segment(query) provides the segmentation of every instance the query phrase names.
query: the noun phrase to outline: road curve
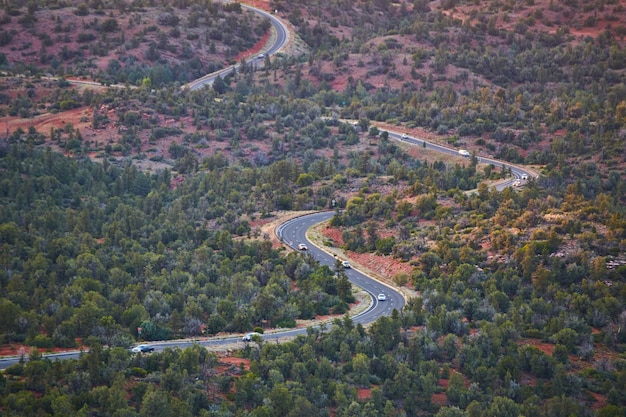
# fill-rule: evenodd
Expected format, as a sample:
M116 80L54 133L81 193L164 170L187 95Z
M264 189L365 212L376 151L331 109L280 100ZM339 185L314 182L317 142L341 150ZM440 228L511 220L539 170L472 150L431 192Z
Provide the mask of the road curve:
M288 29L279 18L272 14L248 5L241 4L241 7L269 19L276 32L276 38L273 44L269 46L265 46L263 50L263 54L268 56L277 53L288 41L289 37L289 33ZM206 85L212 84L218 76L224 78L240 67L240 64L236 64L203 76L182 86L182 89L197 90ZM79 85L104 86L101 82L73 79L66 79L70 84ZM106 87L125 88L138 88L135 86L131 86L123 84L110 84ZM42 77L52 80L58 80L58 77ZM258 55L252 59L258 59L262 56Z
M505 168L509 168L511 170L512 178L501 182L494 187L499 191L512 186L516 181L520 181L524 178L528 179L532 178L537 179L539 174L528 168L512 164L505 161L497 160L492 158L484 157L476 155L478 162L491 164ZM390 138L417 146L421 146L426 149L430 149L442 153L452 155L459 156L459 150L447 147L421 139L380 128L379 131L386 131L389 135Z
M401 310L405 303L404 297L394 289L365 275L354 268L345 269L346 274L351 282L365 290L372 297L372 303L368 308L352 316L353 323L369 324L382 316L389 316L394 309ZM279 226L277 233L284 242L295 249L299 243L307 244L309 253L322 264L334 268L336 258L313 245L306 237L306 232L311 226L330 219L335 212L319 212L287 221ZM228 337L192 340L175 340L150 343L157 351L177 347L182 349L197 344L203 346L233 345L240 347L246 345L241 340L241 335ZM308 332L306 328L299 328L261 335L264 340L269 341L292 337ZM83 353L79 352L66 352L57 354L43 354L44 358L52 360L77 359ZM19 362L19 357L0 358L0 371ZM386 301L378 301L377 296L382 293L386 295Z
M401 310L405 303L404 297L395 289L368 276L354 268L344 269L349 281L366 291L372 298L373 302L370 308L352 317L355 323L367 324L374 321L381 316L390 315L394 309ZM303 216L288 221L280 225L275 232L284 243L297 250L299 244L304 243L308 248L307 252L322 265L326 265L334 269L337 258L313 244L306 237L307 230L314 225L332 218L335 213L331 211L326 211ZM377 294L385 294L387 301L378 301Z
M276 39L274 43L268 47L264 48L264 55L272 55L279 51L287 42L289 33L287 28L278 17L262 10L241 3L241 7L266 18L269 19L276 32ZM203 87L203 86L212 84L218 76L225 77L238 69L242 65L236 64L231 66L210 74L208 74L198 79L194 80L182 87L191 90L197 90ZM258 55L252 59L259 59L260 55Z

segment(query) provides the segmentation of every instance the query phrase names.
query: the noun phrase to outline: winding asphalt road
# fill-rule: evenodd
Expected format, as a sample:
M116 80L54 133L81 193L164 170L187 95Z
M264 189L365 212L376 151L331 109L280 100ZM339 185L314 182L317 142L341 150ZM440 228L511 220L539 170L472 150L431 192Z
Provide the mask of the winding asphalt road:
M373 279L353 268L345 269L346 274L351 282L360 287L370 295L372 300L371 304L364 310L351 317L354 323L366 324L374 321L378 318L385 315L391 315L393 309L401 310L404 305L405 301L402 295L392 288ZM300 243L305 243L308 247L308 253L322 264L334 269L336 258L313 245L306 237L306 231L315 224L328 220L333 216L335 212L320 212L293 219L284 223L278 227L277 233L283 242L296 249ZM239 335L234 337L188 340L181 340L157 342L151 345L157 351L175 347L184 348L197 344L205 346L233 345L243 347L244 343ZM265 341L274 341L307 333L307 328L300 328L273 333L269 333L261 336ZM45 354L44 357L54 360L75 359L80 356L81 352L68 352L57 354ZM0 369L4 369L19 362L19 357L0 358ZM378 294L385 294L387 301L377 301Z
M401 310L405 302L403 296L394 289L373 279L353 268L345 270L346 274L351 282L360 287L372 297L372 303L368 308L351 318L356 323L367 324L384 315L391 315L393 309ZM313 225L328 220L333 216L335 212L320 212L290 220L280 225L277 229L278 236L284 243L297 250L300 243L306 244L308 248L308 253L322 264L334 269L337 258L312 244L306 237L306 231ZM235 344L244 347L240 336L214 339L165 341L152 344L156 351L174 347L184 348L196 344L204 346L231 345ZM513 178L497 185L497 189L501 190L524 176L536 178L537 174L531 170L494 159L477 156L480 162L505 166L511 169ZM387 131L391 138L451 155L458 155L458 150L443 146L395 132ZM281 332L262 335L263 340L273 341L306 333L307 329L294 329ZM51 360L74 359L81 355L77 351L66 353L43 355ZM20 361L17 357L0 358L0 369L4 369ZM377 294L385 294L387 301L378 301Z
M478 162L504 167L511 170L512 177L499 183L494 187L499 191L512 186L516 181L520 181L520 185L525 181L524 178L528 179L532 178L536 179L538 175L537 173L525 167L511 164L507 162L498 160L491 158L476 155ZM389 137L403 142L433 150L442 153L452 155L459 156L459 151L453 148L449 148L441 145L410 136L387 130L378 129L381 131L387 131Z
M343 269L351 282L364 290L372 297L373 303L368 310L352 317L354 322L364 324L369 323L384 315L391 315L393 309L401 310L405 302L404 297L393 288L373 279L353 268ZM286 244L295 249L302 243L307 245L309 254L322 264L334 269L337 258L312 244L306 237L307 230L314 225L332 218L335 213L326 211L308 215L289 220L278 227L276 232L279 238ZM385 294L387 301L377 301L378 294Z
M241 4L241 7L245 9L269 19L276 32L276 39L274 43L268 47L264 47L263 53L254 57L253 60L262 60L264 55L268 56L276 53L288 42L288 30L281 20L275 16L262 10L247 5ZM213 73L209 74L190 82L182 87L192 90L197 90L205 86L213 83L218 76L224 78L238 69L242 64L236 64L229 67Z
M344 271L351 282L366 291L372 297L372 303L368 308L351 318L356 323L366 324L374 321L381 316L390 315L394 309L401 310L405 303L404 297L394 289L373 279L353 268L349 268ZM335 212L320 212L287 221L278 227L277 232L278 236L286 244L297 250L299 243L307 244L309 254L322 264L334 269L337 258L312 244L306 237L306 231L313 225L328 220L333 216ZM161 342L150 345L158 351L173 347L185 348L194 344L205 346L243 344L240 336L226 338ZM268 18L276 30L276 42L265 50L265 54L270 55L275 53L282 48L287 41L288 35L287 29L278 18L266 12L243 4L242 7ZM514 181L519 180L524 177L531 178L536 178L537 174L528 169L490 158L477 156L478 161L510 168L513 178L497 185L496 189L501 190L512 185ZM458 156L458 150L450 148L395 132L387 131L391 138L444 153ZM194 90L198 89L213 82L219 76L226 76L237 69L241 65L235 65L191 82L184 87ZM271 341L306 333L307 329L295 329L282 332L262 335L263 340ZM44 355L44 357L54 360L76 358L80 357L81 352L68 352L64 353ZM20 361L17 357L0 358L0 369L4 369ZM378 301L377 294L385 294L387 301Z

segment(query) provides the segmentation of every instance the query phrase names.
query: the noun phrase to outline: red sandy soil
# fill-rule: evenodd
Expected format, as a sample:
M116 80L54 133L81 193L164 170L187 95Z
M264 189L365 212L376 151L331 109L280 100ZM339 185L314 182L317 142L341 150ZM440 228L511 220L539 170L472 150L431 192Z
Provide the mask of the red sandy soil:
M442 406L446 405L447 399L447 397L445 392L440 392L442 393L434 393L431 398L432 403L437 405Z
M241 2L243 3L257 8L262 10L269 11L270 11L270 2L267 0L248 0Z
M520 346L524 346L529 345L537 348L547 355L552 356L554 349L555 345L550 343L543 342L538 339L524 339L519 342Z
M448 388L449 384L449 379L441 379L438 381L438 385L443 388L446 389Z
M594 410L598 410L608 405L608 401L606 396L589 390L585 390L585 392L592 396L595 401L592 405L591 403L591 408Z
M0 129L12 132L20 128L26 131L31 128L48 137L52 128L61 129L70 124L81 133L84 142L91 143L91 147L100 150L107 144L113 144L122 136L118 131L116 110L104 105L97 111L106 115L111 122L97 130L92 128L93 113L94 109L83 107L54 114L45 113L31 118L3 117ZM172 142L182 142L182 137L168 137L150 144L148 132L140 132L139 136L142 141L142 152L147 158L134 161L139 169L150 171L171 168L171 164L149 161L152 156L168 157L168 149ZM56 90L56 80L47 80L44 76L41 80L7 79L2 80L2 88L12 98L19 95L24 96L32 92L31 87L35 87L37 96L46 97ZM117 19L128 40L156 17L156 12L148 11L142 15L143 23L136 25L128 24L129 16L120 14L118 10L111 10L113 17ZM184 126L183 131L194 130L192 117L182 117L177 120L167 119L159 115L159 126ZM38 30L42 32L53 33L54 19L43 11L36 13ZM238 61L260 52L270 38L269 32L251 48L233 58ZM28 59L38 59L37 56L22 56L22 52L15 48L5 48L4 52L10 62L16 61L28 63ZM12 43L16 44L32 42L32 50L39 50L40 40L27 38L29 31L19 31ZM210 155L227 147L227 142L222 143L210 140L205 148L197 151L203 154ZM84 17L74 16L72 8L54 11L54 15L66 14L72 18L88 23L100 16L91 15ZM267 152L268 144L256 142L243 150L244 154L253 155L257 152ZM77 49L82 45L75 42L67 44L57 42L47 48L47 53L55 55L59 52L55 49L65 46L72 50ZM103 57L95 57L94 61L96 66L101 69L106 68L110 59L119 57L113 53ZM196 55L208 62L223 59L222 51L218 50L216 57L208 56L204 50L197 50ZM261 0L254 0L247 3L265 10L269 10L269 1ZM108 87L99 85L75 85L69 88L101 90ZM140 59L144 56L141 48L147 47L145 42L127 53L135 55ZM92 152L89 157L96 158L102 152ZM58 151L57 143L47 143ZM18 25L15 17L10 25ZM186 11L176 10L183 17ZM69 75L68 80L75 79ZM68 19L62 18L63 23Z
M21 344L10 344L0 346L0 357L11 356L18 356L24 354L28 354L32 350L37 348ZM42 353L58 353L70 351L82 350L86 350L88 349L84 346L80 347L72 348L59 348L55 347L51 348L47 348L37 349ZM77 340L77 346L81 346L80 340Z
M270 37L270 36L269 32L263 36L261 40L260 40L250 49L246 51L244 51L239 54L233 59L238 62L242 60L240 59L247 58L260 52L268 41Z
M250 360L248 359L231 356L223 355L218 355L219 359L218 360L218 373L222 374L229 368L233 366L238 367L242 366L246 370L250 370Z
M614 6L610 5L605 6L604 13L597 13L597 23L593 28L585 27L581 22L593 12L575 11L569 19L549 10L549 0L536 0L531 7L527 3L515 5L513 10L506 12L502 11L497 16L497 27L512 29L517 21L541 10L545 18L536 20L536 24L529 27L529 31L554 31L559 27L567 27L570 34L581 37L586 36L595 37L605 29L608 22L605 17L611 14ZM354 80L365 79L374 86L381 87L386 85L395 88L400 87L402 83L411 78L409 74L411 67L412 57L407 48L400 49L394 56L394 71L400 75L396 78L385 75L365 76L368 69L368 61L377 56L377 45L385 41L386 36L368 41L369 52L363 55L351 54L340 68L336 68L332 62L326 61L313 65L322 65L320 73L333 73L336 79L331 83L334 89L343 90L350 75ZM51 115L44 115L31 119L5 118L5 128L12 132L19 126L25 130L32 126L45 135L49 134L51 127L60 128L69 122L80 130L84 138L95 143L104 144L116 137L115 118L110 114L111 124L106 129L90 130L91 110L82 108ZM443 12L461 20L476 19L476 11L486 13L490 17L496 15L490 11L480 10L473 3L465 3ZM114 9L114 17L120 21L120 27L124 28L125 36L129 39L141 26L129 27L126 16L119 15ZM407 133L430 140L443 141L440 137L422 129L407 129ZM157 148L156 154L167 156L167 148L172 141L180 141L180 138L170 138L157 146L146 144L146 149ZM251 0L246 3L270 12L270 2L266 0ZM243 151L251 155L258 151L265 151L265 145L257 142ZM245 58L261 50L263 43L259 42L254 48L238 55L235 59ZM339 27L329 29L335 31L338 37L350 37L349 28ZM392 36L400 43L407 46L415 42L411 38L401 35ZM144 169L159 168L159 164L145 160L136 162ZM37 22L39 30L51 24L52 20L43 15ZM448 65L446 78L451 79L457 69ZM100 67L111 58L107 56L95 61L96 65ZM617 12L618 21L626 21L626 11ZM191 118L182 118L178 121L185 126L191 126ZM200 152L210 154L220 149L216 144L214 149L205 149ZM47 50L55 54L54 47L60 47L61 43L57 42ZM37 51L40 40L35 38L32 49ZM412 149L413 156L421 157L420 150ZM430 6L434 9L442 9L437 1ZM316 81L305 68L304 76ZM89 22L95 17L90 15L85 22ZM365 65L358 66L358 60L364 61ZM509 16L508 22L503 17L507 12ZM147 158L156 155L148 151ZM9 51L19 55L22 51ZM80 88L104 88L100 86ZM424 65L425 72L429 65ZM214 141L209 141L213 147ZM11 92L18 93L19 89ZM406 57L407 64L403 64Z
M560 29L572 36L574 42L579 42L588 37L595 38L610 26L618 26L626 20L626 9L615 12L619 5L606 5L603 12L561 7L554 11L550 11L551 0L535 0L530 7L528 2L516 3L512 10L505 12L501 6L494 12L485 9L488 2L473 3L469 1L448 10L443 10L439 1L430 3L431 10L436 10L462 21L467 21L473 25L478 24L480 19L496 17L496 28L515 31L515 25L520 21L528 21L529 16L535 19L535 24L528 24L527 33L554 33ZM331 61L317 62L313 64L318 74L332 74L335 78L329 83L334 90L341 91L345 89L349 79L366 81L377 88L387 86L391 88L401 88L402 84L408 80L418 85L421 81L413 80L410 74L413 59L409 48L404 47L395 52L390 66L398 77L391 77L387 74L367 74L372 67L370 63L379 57L378 46L388 38L393 38L400 44L406 46L411 45L415 46L415 40L407 35L396 34L392 36L380 37L369 41L363 46L369 51L363 54L348 54L344 62L338 66ZM350 28L339 26L326 28L339 39L352 37ZM448 64L445 75L447 83L459 73L460 69ZM595 17L597 23L592 27L585 27L585 20L590 17ZM484 85L491 84L478 75L472 73L472 78ZM318 83L317 75L310 75L305 69L304 77ZM320 18L308 18L309 27L319 24ZM430 70L427 63L417 72L425 76ZM616 40L624 44L624 36ZM516 36L525 36L519 32ZM607 16L616 21L611 22ZM615 34L612 38L618 38Z
M360 388L359 390L358 388L357 396L358 400L364 401L369 399L371 395L371 388Z
M370 253L359 253L351 251L345 251L346 257L355 265L365 266L368 269L375 272L381 276L390 279L397 273L406 273L410 275L414 267L391 256L381 256ZM341 235L342 231L337 228L327 227L322 230L324 237L332 241L336 247L342 246L344 243Z

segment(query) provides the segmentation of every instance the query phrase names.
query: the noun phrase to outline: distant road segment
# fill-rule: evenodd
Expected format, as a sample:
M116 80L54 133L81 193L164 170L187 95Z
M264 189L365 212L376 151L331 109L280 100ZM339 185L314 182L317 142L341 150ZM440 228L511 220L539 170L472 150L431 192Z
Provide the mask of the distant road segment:
M486 157L476 155L478 162L504 167L510 169L513 177L505 181L500 182L495 186L496 190L501 191L506 188L511 186L517 181L524 179L537 178L539 174L528 168L512 164L508 162ZM440 145L438 144L397 132L379 128L379 131L386 131L390 138L417 146L421 146L426 149L430 149L442 153L457 156L459 156L459 150Z
M263 55L272 55L279 51L287 42L289 37L289 33L287 28L278 17L262 10L247 5L241 4L242 8L246 9L269 19L276 33L276 38L273 44L268 47L266 46L263 51ZM236 64L231 66L210 74L204 76L188 83L183 87L192 90L197 90L203 87L203 86L212 84L218 76L223 78L235 71L242 65ZM256 59L261 58L258 55Z

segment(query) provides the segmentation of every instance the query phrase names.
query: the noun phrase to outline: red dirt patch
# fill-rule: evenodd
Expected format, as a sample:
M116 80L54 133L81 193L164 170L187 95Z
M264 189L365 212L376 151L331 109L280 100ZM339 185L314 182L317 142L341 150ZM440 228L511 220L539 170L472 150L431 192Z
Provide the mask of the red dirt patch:
M60 353L65 352L76 351L82 349L86 350L86 347L66 348L60 348L56 347L50 348L36 348L32 346L28 346L23 344L11 344L9 345L4 345L0 346L0 357L17 356L26 355L34 349L38 349L40 353L48 354L49 353Z
M267 0L246 0L244 3L246 4L262 10L268 11L272 10L270 8L270 2Z
M342 231L337 228L329 227L327 227L323 229L323 235L330 240L337 246L343 246L345 242L343 241L342 236Z
M230 356L223 356L219 357L218 368L218 372L221 374L225 372L229 368L233 366L238 367L243 366L243 369L248 370L250 369L250 359L241 358Z
M552 356L554 350L555 344L543 342L537 339L524 339L519 342L520 346L524 346L529 345L537 348L543 352L544 354Z
M591 406L592 410L597 410L602 408L608 405L607 397L604 395L594 392L587 390L586 393L593 397L595 401Z
M359 253L351 251L345 251L346 256L354 265L364 267L381 275L382 277L390 279L398 273L406 273L410 275L414 267L407 263L401 261L390 256L382 256L370 253ZM338 247L343 246L344 242L341 236L342 232L339 228L327 227L322 230L323 236L333 242L333 245Z
M431 398L432 403L440 406L444 406L447 402L447 397L445 392L440 392L442 393L434 393Z
M254 55L260 52L269 40L270 35L271 34L267 33L250 49L242 52L235 57L235 61L239 61L244 58Z
M357 398L362 401L367 400L371 397L371 388L359 388L357 394Z

